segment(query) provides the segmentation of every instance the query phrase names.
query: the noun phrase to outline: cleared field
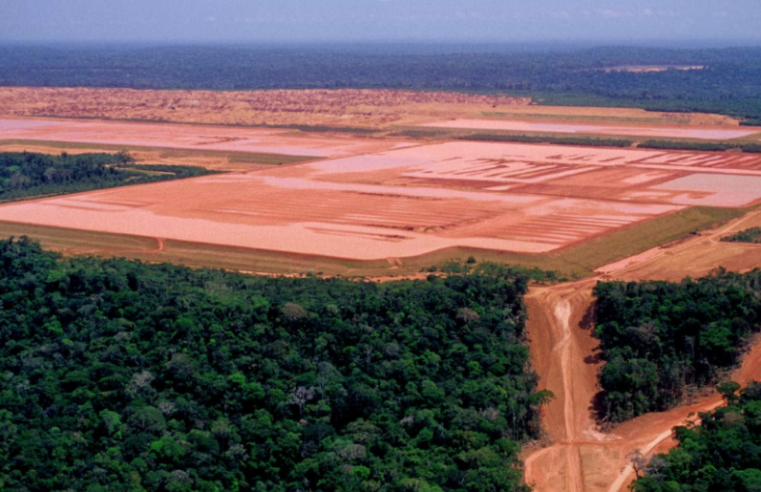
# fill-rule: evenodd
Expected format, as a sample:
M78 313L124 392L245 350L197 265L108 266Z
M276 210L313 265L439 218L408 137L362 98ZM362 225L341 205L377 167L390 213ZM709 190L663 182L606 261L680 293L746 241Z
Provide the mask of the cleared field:
M452 247L464 247L532 253L545 252L642 220L675 211L678 207L662 205L617 203L597 204L584 200L510 194L488 194L422 188L344 184L250 173L187 180L176 186L140 186L20 203L14 207L0 207L0 220L131 235L141 235L195 242L361 260L417 256Z
M737 127L733 128L721 127L656 126L650 125L634 126L623 126L611 124L599 125L559 123L543 123L489 119L456 119L452 120L429 123L419 126L435 128L510 131L556 133L587 134L606 135L681 138L720 140L741 138L761 132L761 128L753 127Z
M561 148L544 145L453 142L433 145L411 146L362 155L260 170L24 202L0 207L0 221L122 235L158 238L162 240L353 261L389 261L391 265L405 258L418 258L444 251L491 251L508 255L550 255L543 258L554 264L574 264L573 273L581 273L600 265L589 257L610 262L651 247L650 239L669 240L715 222L712 215L685 211L687 204L746 208L761 199L761 174L749 160L720 161L712 158L732 159L730 154L669 153L631 149ZM640 238L628 235L635 225Z
M0 119L0 140L50 141L62 143L92 144L144 148L157 148L261 154L277 154L316 158L334 157L375 152L403 145L401 141L332 135L315 135L279 129L230 127L199 125L182 125L162 123L133 123L109 121L69 120Z
M124 257L151 262L166 262L195 267L207 267L259 273L319 273L327 275L374 277L390 275L408 276L434 265L441 265L453 260L464 260L472 255L478 262L487 261L555 271L567 277L587 276L599 267L678 239L695 232L743 215L745 210L694 207L678 213L659 217L555 252L539 254L514 253L471 248L455 248L437 251L422 256L371 261L360 261L201 243L61 228L0 221L0 238L27 236L40 241L44 247L61 252L66 255L90 255L110 257Z

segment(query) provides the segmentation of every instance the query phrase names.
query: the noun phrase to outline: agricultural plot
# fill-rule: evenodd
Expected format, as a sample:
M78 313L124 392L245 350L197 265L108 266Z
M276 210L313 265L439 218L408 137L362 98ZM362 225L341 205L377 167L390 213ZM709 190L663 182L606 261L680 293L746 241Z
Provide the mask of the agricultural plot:
M727 154L716 155L621 149L561 148L543 145L461 142L452 142L379 151L374 153L240 173L210 176L191 180L109 190L0 206L0 221L309 255L360 260L414 257L450 248L472 248L515 253L547 253L696 205L735 207L751 205L761 200L761 178L754 162Z

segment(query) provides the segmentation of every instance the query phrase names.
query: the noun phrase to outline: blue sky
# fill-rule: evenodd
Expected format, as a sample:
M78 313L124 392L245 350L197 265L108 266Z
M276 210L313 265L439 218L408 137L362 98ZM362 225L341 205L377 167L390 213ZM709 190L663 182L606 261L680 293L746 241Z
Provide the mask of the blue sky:
M0 41L70 41L93 40L118 41L301 41L366 40L536 41L553 40L631 41L660 40L721 40L761 42L761 0L389 0L0 0Z

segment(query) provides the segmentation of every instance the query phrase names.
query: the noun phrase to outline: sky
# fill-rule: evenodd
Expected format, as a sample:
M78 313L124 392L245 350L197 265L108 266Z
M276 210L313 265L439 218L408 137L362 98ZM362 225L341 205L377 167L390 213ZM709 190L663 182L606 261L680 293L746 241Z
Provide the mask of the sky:
M582 41L633 42L644 41L725 41L761 44L761 0L205 0L0 0L0 41L53 41L217 42L420 41L491 42Z

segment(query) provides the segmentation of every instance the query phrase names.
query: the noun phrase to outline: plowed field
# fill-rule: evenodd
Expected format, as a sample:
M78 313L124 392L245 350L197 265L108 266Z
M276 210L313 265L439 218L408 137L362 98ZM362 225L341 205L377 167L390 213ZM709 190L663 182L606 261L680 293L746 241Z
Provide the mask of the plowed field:
M467 248L520 253L546 253L598 237L625 227L684 209L686 205L747 206L761 200L761 157L621 149L578 148L496 143L457 142L423 145L384 139L340 139L281 135L273 131L155 124L2 120L0 130L19 136L34 133L39 138L101 141L222 150L304 152L334 155L361 154L315 162L182 181L123 188L0 206L1 221L140 236L345 259L373 260L419 256L450 248Z

